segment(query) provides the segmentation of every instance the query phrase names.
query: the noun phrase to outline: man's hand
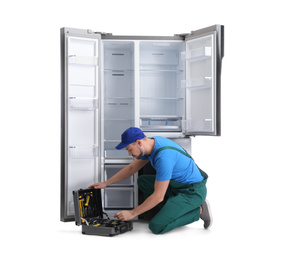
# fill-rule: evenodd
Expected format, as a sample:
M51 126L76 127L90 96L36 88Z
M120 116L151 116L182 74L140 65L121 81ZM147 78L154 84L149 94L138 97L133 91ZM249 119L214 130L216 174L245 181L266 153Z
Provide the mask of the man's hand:
M132 212L133 211L122 211L117 213L116 213L114 217L116 217L120 220L123 221L127 221L132 219L133 217L134 219L134 216Z
M89 186L88 188L92 188L92 187L96 189L102 189L108 186L107 185L105 182L101 182L103 183L96 183Z

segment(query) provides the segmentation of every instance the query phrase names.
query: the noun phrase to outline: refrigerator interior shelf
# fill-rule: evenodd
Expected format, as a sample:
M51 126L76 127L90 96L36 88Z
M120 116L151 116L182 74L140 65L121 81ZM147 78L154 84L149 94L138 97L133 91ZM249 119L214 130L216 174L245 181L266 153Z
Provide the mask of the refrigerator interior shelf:
M122 96L124 97L120 96L122 97L113 97L107 96L103 99L105 99L105 105L108 101L109 100L130 100L128 101L133 102L131 101L135 99L132 97L128 97Z
M140 97L140 99L145 100L174 100L176 101L185 99L183 97L179 98L180 97L169 97L171 98L163 97Z
M112 76L125 76L126 72L132 73L135 71L132 69L121 69L123 70L115 69L104 69L104 73L105 72L109 73L108 72L112 74Z
M183 118L179 116L162 115L141 115L140 118L141 119L155 121L175 121L180 120Z
M124 150L105 150L104 154L105 156L105 158L110 159L126 159L131 158L128 154L127 150L123 149Z
M182 73L183 71L184 70L178 69L140 69L140 73Z
M69 97L69 106L71 109L84 110L94 110L98 108L98 99L96 98L89 98L73 97Z
M198 78L187 80L182 80L181 83L181 87L185 89L194 90L200 89L211 88L212 86L212 82L211 77L205 77L203 78Z
M104 120L105 122L110 121L109 123L112 121L116 122L115 121L131 122L131 123L135 120L131 119L133 120L122 118L105 118Z
M108 100L110 99L105 99L105 105L108 106L130 106L133 99L132 97L130 101L130 98L127 103L125 100L120 101L121 98L117 99L119 98L115 98L113 102L112 100L114 99ZM126 99L128 98L123 98Z
M69 63L72 64L82 65L97 66L98 64L98 57L88 56L69 55Z
M98 146L94 145L92 146L69 146L69 158L76 159L92 159L98 156Z
M163 131L167 131L176 132L181 131L181 127L179 126L173 126L169 125L168 127L168 125L162 126L158 125L154 126L156 125L141 125L140 127L144 132L146 131L150 131L154 132L158 131L162 132Z
M197 61L208 59L210 59L212 55L212 48L210 47L202 47L200 48L194 49L183 52L181 52L181 59L184 60L192 62Z

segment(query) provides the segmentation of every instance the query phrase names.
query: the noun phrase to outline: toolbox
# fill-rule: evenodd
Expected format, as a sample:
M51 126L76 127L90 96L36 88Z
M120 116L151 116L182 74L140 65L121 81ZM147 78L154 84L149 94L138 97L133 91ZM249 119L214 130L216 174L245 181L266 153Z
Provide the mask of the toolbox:
M133 229L133 225L132 221L123 221L116 219L110 219L107 214L103 212L101 194L101 190L99 189L89 188L91 189L82 189L74 191L73 192L74 205L75 213L75 222L78 226L82 225L82 234L94 235L109 236L113 236L124 233Z

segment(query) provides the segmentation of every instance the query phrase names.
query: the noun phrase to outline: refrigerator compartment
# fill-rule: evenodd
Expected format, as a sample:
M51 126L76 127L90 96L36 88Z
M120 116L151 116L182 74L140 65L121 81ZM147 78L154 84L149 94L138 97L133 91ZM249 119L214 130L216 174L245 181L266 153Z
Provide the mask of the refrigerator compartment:
M120 139L119 141L105 141L104 144L105 158L131 158L128 154L127 150L125 149L118 150L114 148L120 143ZM120 134L121 135L122 131Z
M193 89L210 88L212 87L212 82L211 77L198 77L200 78L196 78L188 80L182 80L181 83L181 87L187 89L193 90Z
M184 60L192 62L206 59L210 59L212 55L212 48L210 47L201 47L199 48L191 49L184 52L181 52L181 59Z
M172 68L176 68L177 67L182 66L182 61L181 63L180 54L182 50L183 52L184 47L183 42L175 42L157 41L159 42L143 41L145 42L140 42L140 65L149 65L168 66L172 66Z
M184 92L182 88L180 83L183 78L183 71L168 70L154 71L155 70L149 71L144 71L144 70L140 72L140 97L156 97L156 98L160 97L175 98L184 96Z
M69 57L69 63L72 64L85 65L94 66L98 66L98 57L87 56L71 55Z
M127 165L105 165L105 178L106 180L110 178L115 175L115 174L126 166ZM112 184L111 186L133 186L133 176L131 176L131 177L127 179L117 183Z
M134 201L133 199L134 195L134 191L133 187L128 188L126 187L108 187L104 189L104 205L105 209L132 209L134 206Z
M87 66L74 64L69 64L68 69L68 84L71 85L89 86L91 87L96 86L96 67L91 66Z
M106 141L111 141L115 140L116 141L121 139L121 135L124 131L130 127L134 126L134 121L132 120L105 120L104 123L104 137Z
M128 98L132 98L134 94L133 92L134 82L134 75L132 71L128 71L121 70L117 71L105 71L104 74L104 92L105 97L117 97Z
M98 99L92 98L86 98L74 97L70 97L69 100L69 105L70 109L85 110L94 110L98 108Z
M140 128L144 131L181 131L181 123L182 117L172 116L141 116L140 119Z
M107 70L133 70L134 68L134 44L133 42L121 41L108 41L110 42L105 42L103 43L104 51L104 69Z
M98 156L98 146L92 145L94 146L69 146L69 158L74 159L89 159L94 158Z
M182 116L184 112L184 99L182 98L146 98L142 97L141 99L140 97L140 111L141 117L147 116L151 116L155 117L156 114L158 116L156 117L169 116L173 116L182 117Z
M104 104L104 110L105 120L119 120L117 119L126 120L133 120L134 116L134 103L133 99L115 98L106 98Z

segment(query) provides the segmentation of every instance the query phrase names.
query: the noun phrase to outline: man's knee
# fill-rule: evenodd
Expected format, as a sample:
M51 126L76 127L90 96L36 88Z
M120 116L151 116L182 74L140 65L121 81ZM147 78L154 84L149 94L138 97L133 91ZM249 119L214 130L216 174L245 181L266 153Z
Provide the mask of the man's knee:
M155 219L152 219L149 224L149 229L153 232L151 233L157 234L161 234L162 230L163 232L164 227L161 225L159 224L161 223L156 223L158 222L153 220Z

